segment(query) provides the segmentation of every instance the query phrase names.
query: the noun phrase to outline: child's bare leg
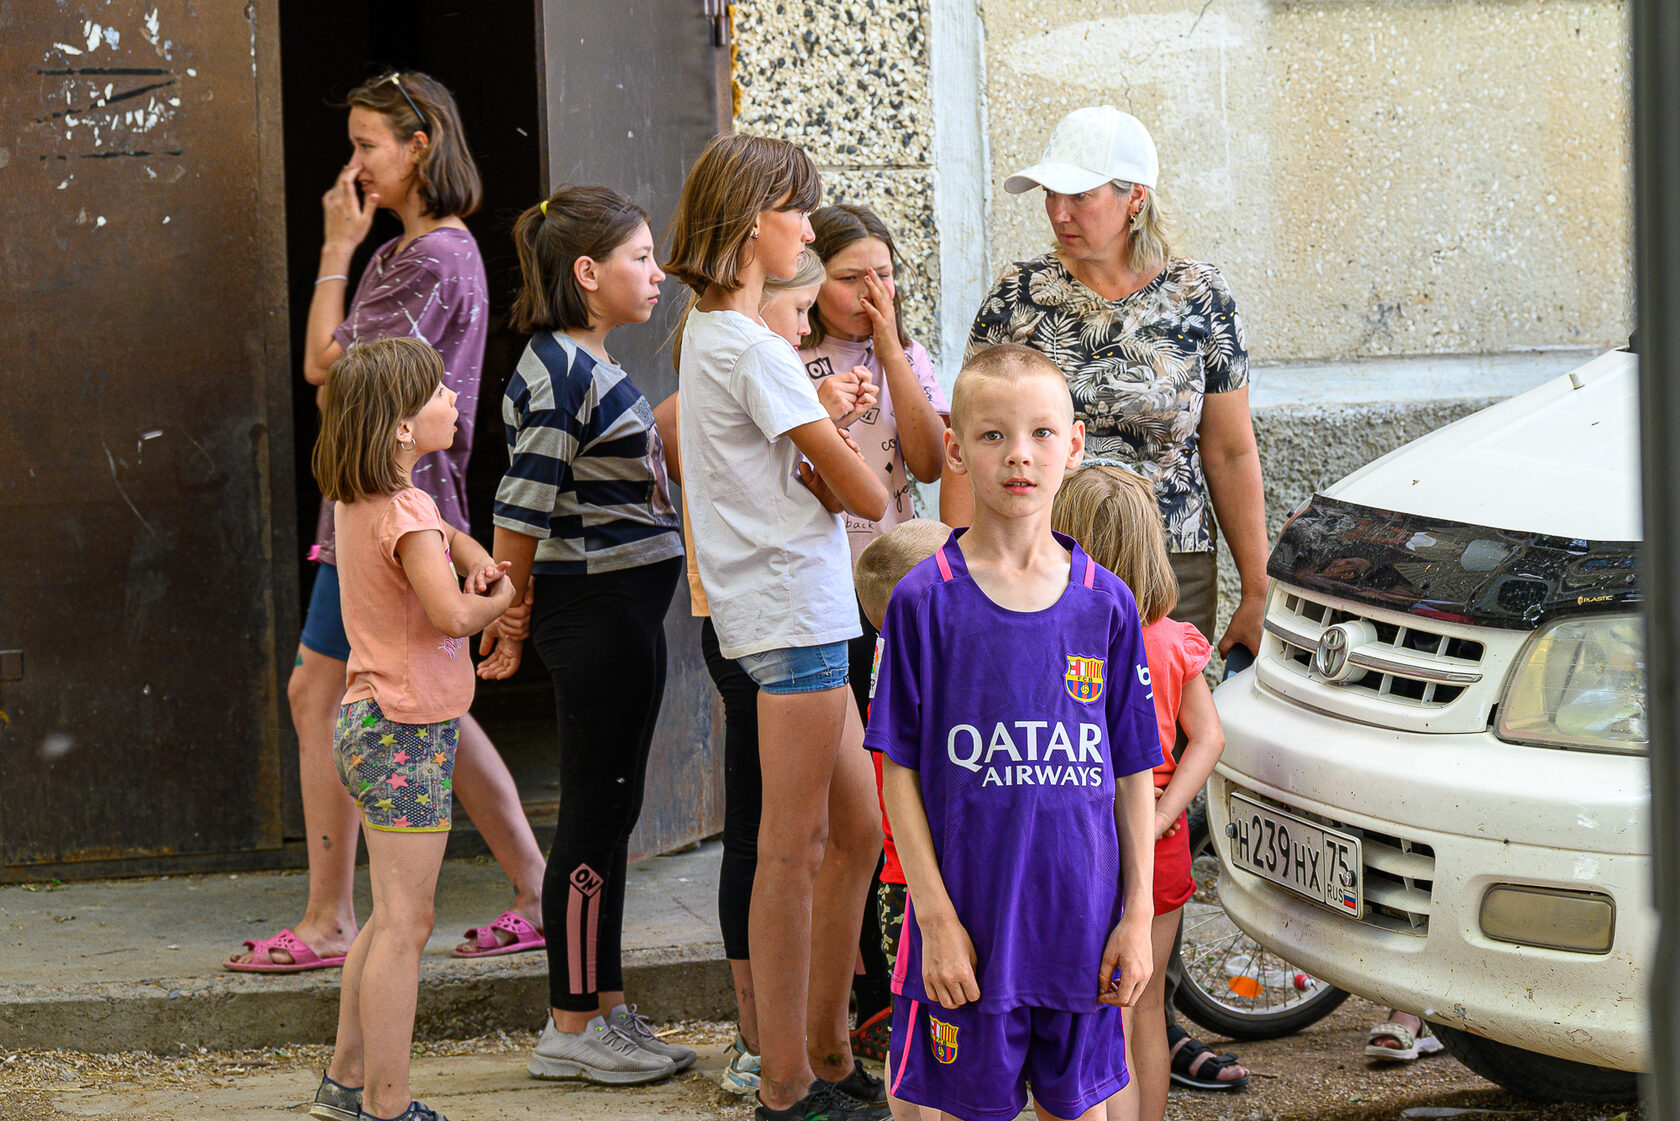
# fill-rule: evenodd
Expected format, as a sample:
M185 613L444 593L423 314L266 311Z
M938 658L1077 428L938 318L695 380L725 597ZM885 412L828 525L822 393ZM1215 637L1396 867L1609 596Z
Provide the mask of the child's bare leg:
M1125 1059L1130 1077L1126 1086L1106 1100L1104 1107L1104 1121L1139 1121L1140 1111L1140 1084L1135 1058L1134 1025L1137 1019L1136 1008L1121 1007L1121 1011L1124 1037ZM1153 930L1152 926L1152 950L1153 946Z
M1099 1103L1075 1118L1063 1118L1047 1111L1034 1100L1033 1107L1036 1115L1040 1121L1104 1121L1106 1103ZM1107 1100L1113 1101L1113 1098Z
M777 694L761 691L758 698L760 754L764 796L758 843L758 861L749 914L751 962L759 1018L762 1068L759 1098L772 1109L785 1109L806 1095L814 1078L805 1045L811 947L813 882L823 862L828 830L828 793L851 693L845 686L815 693ZM847 919L850 940L855 942L858 914Z
M396 833L369 829L366 836L373 892L373 908L363 961L359 963L356 1012L364 1059L364 1113L385 1119L398 1117L410 1105L409 1066L417 993L420 956L433 927L435 887L449 833Z
M325 1074L341 1085L351 1087L362 1087L365 1080L365 1060L361 1021L360 1000L361 982L367 959L368 948L376 927L377 916L370 916L369 921L363 925L350 948L341 975L341 993L335 1046Z
M1107 1101L1106 1121L1163 1121L1170 1082L1170 1057L1167 1043L1164 1001L1167 968L1182 915L1180 908L1166 914L1154 916L1151 926L1151 947L1154 960L1152 974L1134 1008L1123 1009L1127 1062L1131 1077L1128 1086Z
M754 1054L759 1054L759 1027L750 960L730 959L729 964L733 980L738 1009L738 1028L747 1050Z
M817 1076L834 1082L846 1078L854 1067L849 1042L848 1002L857 954L857 934L872 874L883 843L871 764L862 747L863 728L855 705L849 705L828 794L828 843L812 891L812 940L806 1040L812 1067Z
M453 774L454 793L510 881L514 892L512 910L540 930L543 926L541 895L546 862L523 810L516 783L488 735L470 713L462 717ZM499 940L506 944L514 939L508 932L496 931Z
M888 1107L894 1121L956 1121L956 1119L938 1110L904 1101L893 1096L888 1092ZM885 1063L883 1079L888 1086L892 1086L893 1074L890 1048Z
M1135 1008L1129 1037L1133 1079L1139 1088L1139 1121L1163 1121L1170 1082L1170 1059L1167 1041L1164 1003L1166 972L1182 914L1181 908L1166 914L1154 916L1151 928L1151 944L1154 955L1154 970Z

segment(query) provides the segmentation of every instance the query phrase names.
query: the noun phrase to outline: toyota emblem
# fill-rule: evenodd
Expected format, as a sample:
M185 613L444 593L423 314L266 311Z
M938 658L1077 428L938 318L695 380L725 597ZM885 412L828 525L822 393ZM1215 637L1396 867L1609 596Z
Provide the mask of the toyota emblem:
M1348 681L1353 675L1355 669L1350 662L1350 653L1368 639L1364 626L1359 623L1345 622L1326 628L1321 636L1313 657L1313 669L1329 683L1340 684Z

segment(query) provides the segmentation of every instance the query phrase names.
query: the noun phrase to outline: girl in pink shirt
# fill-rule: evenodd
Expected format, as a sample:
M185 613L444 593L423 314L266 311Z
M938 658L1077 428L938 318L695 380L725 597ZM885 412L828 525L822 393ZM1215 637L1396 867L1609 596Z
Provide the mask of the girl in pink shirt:
M512 584L479 544L443 519L433 498L411 482L420 458L452 446L459 414L438 353L422 340L404 337L357 344L332 364L323 388L321 433L313 453L313 471L324 495L335 502L335 525L345 627L351 642L347 688L336 722L333 753L340 778L360 812L369 858L374 909L352 945L344 969L336 1047L310 1114L339 1121L360 1117L406 1121L446 1121L409 1096L408 1073L420 955L433 926L433 895L450 825L452 773L461 720L472 700L475 676L465 641L500 616L515 598Z

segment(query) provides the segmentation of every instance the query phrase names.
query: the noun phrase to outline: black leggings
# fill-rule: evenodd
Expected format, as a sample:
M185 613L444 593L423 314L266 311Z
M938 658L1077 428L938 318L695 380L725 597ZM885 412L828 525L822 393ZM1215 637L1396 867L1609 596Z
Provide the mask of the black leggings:
M642 807L647 759L665 688L667 652L662 622L684 565L680 557L628 569L580 576L536 576L531 632L539 655L551 674L557 702L560 797L557 825L544 879L543 907L552 1007L569 1012L595 1011L599 992L622 990L621 936L628 843Z
M703 620L699 638L705 663L724 704L725 719L724 740L725 810L718 895L719 921L727 959L741 961L749 960L748 920L756 867L757 838L762 808L762 778L759 755L757 709L758 686L736 660L722 657L713 623L709 617Z

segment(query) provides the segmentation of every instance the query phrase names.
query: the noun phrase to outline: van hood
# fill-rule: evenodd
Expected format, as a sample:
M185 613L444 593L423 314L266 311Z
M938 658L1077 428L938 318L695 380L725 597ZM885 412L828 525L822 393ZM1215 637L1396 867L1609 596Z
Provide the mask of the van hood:
M1593 541L1626 542L1642 540L1637 357L1625 351L1612 351L1561 377L1438 429L1370 463L1322 492L1327 497L1362 506L1481 526Z

